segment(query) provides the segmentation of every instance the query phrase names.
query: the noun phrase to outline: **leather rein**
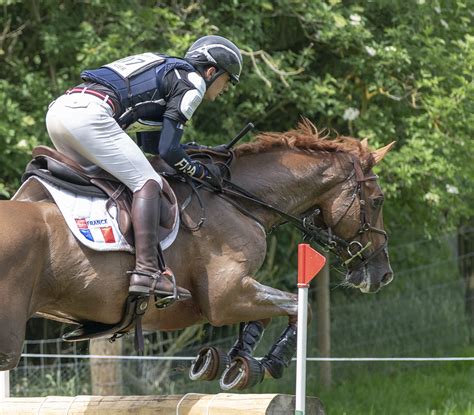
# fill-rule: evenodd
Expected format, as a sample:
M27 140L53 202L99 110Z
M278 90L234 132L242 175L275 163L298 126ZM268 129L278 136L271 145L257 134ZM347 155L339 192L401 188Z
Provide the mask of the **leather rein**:
M290 223L302 232L304 239L310 242L314 242L320 246L327 252L332 252L341 259L341 265L351 270L357 269L365 265L387 248L388 236L384 230L374 227L367 219L366 205L367 203L364 185L366 181L377 179L377 175L365 176L362 169L360 162L356 157L352 156L353 169L345 181L351 180L355 176L355 183L351 200L344 213L333 226L334 229L346 215L357 198L360 204L360 222L358 231L351 237L349 242L339 237L333 233L332 228L326 225L326 229L315 224L322 211L318 208L312 209L312 212L301 217L294 216L264 201L257 196L227 179L223 179L223 187L220 192L213 189L216 195L230 203L243 214L251 218L264 227L258 218L238 202L236 198L243 199L278 214L285 221L270 228L270 233L278 227L286 223ZM370 232L381 234L384 238L384 242L368 255L367 251L372 245L371 240L364 246L354 238ZM216 162L226 173L230 178L230 165L234 158L234 151L228 150L226 162ZM212 160L213 152L207 148L202 152L196 152L193 156L206 157ZM187 229L193 231L199 229L206 219L203 213L197 227ZM199 195L192 182L188 182L193 187L193 192ZM204 213L204 207L199 197L198 198L201 208ZM185 205L189 205L189 200L185 200ZM226 155L222 153L218 153L220 157ZM202 182L197 186L207 185Z

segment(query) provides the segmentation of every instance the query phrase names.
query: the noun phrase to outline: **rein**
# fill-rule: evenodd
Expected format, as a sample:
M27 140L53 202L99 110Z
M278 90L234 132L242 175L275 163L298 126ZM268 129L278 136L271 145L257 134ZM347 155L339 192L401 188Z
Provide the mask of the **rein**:
M323 228L316 225L314 220L321 212L318 207L311 213L302 217L296 217L262 200L229 180L223 180L228 187L223 188L222 193L216 194L227 201L232 203L239 211L257 221L263 226L257 218L250 212L227 197L224 197L227 195L239 197L276 213L286 221L271 228L270 232L285 223L289 223L301 231L305 240L318 244L327 252L333 251L341 260L341 265L348 267L355 259L360 260L351 269L355 269L367 264L373 258L386 248L388 241L385 231L381 230L370 225L365 219L365 212L362 213L363 202L361 205L361 225L359 231L352 237L352 241L348 242L334 234L331 227ZM368 256L364 255L365 251L372 245L370 241L364 246L358 241L354 240L356 236L366 232L376 232L385 235L385 240L383 244ZM361 182L357 182L355 194L362 194L362 189ZM341 221L356 199L353 198L346 211L335 226ZM343 261L344 252L348 252L349 258ZM365 199L360 199L361 202L365 201ZM372 179L376 179L375 175ZM369 179L364 178L364 181Z
M203 181L196 186L188 182L194 190L181 209L182 214L189 203L193 193L198 194L197 189L203 186L210 191L214 191L216 195L231 204L243 214L251 218L264 227L263 223L251 212L234 199L240 198L278 214L285 221L270 228L270 233L275 229L284 224L289 223L302 232L304 239L310 242L314 242L320 246L327 252L334 252L341 260L342 265L353 270L364 266L387 247L388 239L386 232L371 225L367 219L365 190L363 185L366 181L378 179L376 175L365 176L359 161L355 156L352 157L353 169L345 181L351 180L354 176L356 182L351 200L344 213L333 226L324 228L316 225L316 219L321 213L320 209L316 208L310 213L301 217L294 216L266 202L250 192L234 183L229 179L224 178L222 191L218 192L207 187ZM349 242L335 235L333 231L344 217L353 205L356 199L359 199L360 207L360 223L359 230L351 237ZM373 245L369 240L365 246L355 239L359 235L371 232L382 234L385 239L382 245L368 255L366 251ZM219 161L215 163L230 177L230 165L234 158L233 151L225 149L225 153L219 152L219 156L227 158L225 162ZM213 156L217 154L208 148L200 147L201 151L196 151L193 155L194 157L207 158L213 161ZM188 230L195 231L199 229L206 219L203 211L204 207L200 198L198 197L202 209L201 219L196 227L191 229L187 226ZM343 259L348 254L349 258Z

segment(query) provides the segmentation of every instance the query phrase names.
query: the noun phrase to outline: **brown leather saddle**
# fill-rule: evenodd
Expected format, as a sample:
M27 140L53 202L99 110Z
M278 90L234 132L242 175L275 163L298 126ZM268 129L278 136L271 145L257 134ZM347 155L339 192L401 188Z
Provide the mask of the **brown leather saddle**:
M33 159L27 166L22 181L32 176L37 176L79 194L94 196L102 195L108 198L107 205L115 204L118 211L117 221L121 232L130 245L134 245L133 231L131 217L131 209L133 194L127 187L106 171L97 166L85 168L67 156L47 146L38 146L32 151ZM163 184L158 235L161 242L172 232L179 209L176 197L168 182L162 177Z
M33 158L27 166L21 181L26 181L29 177L37 176L78 194L93 196L104 196L108 198L107 204L112 203L117 207L118 214L117 219L120 230L129 244L134 245L133 231L131 217L131 209L133 194L127 187L107 172L97 166L85 168L67 156L47 146L38 146L32 151ZM126 302L122 320L116 324L106 324L94 322L86 322L73 331L62 336L65 341L78 341L101 337L111 337L112 340L123 335L135 326L135 345L138 351L143 350L143 337L141 327L141 318L146 311L148 304L148 297L133 297L129 296ZM165 239L173 230L176 216L179 212L179 206L175 195L168 182L163 178L163 183L160 220L158 232L160 242ZM17 200L24 200L35 201L40 196L36 193L39 186L27 186Z
M131 217L131 205L133 198L132 192L114 177L99 167L93 166L85 168L70 158L47 146L38 146L33 151L33 159L27 166L22 178L23 182L33 176L39 176L55 184L77 193L95 196L105 195L109 198L107 203L114 203L118 210L118 222L120 230L128 242L133 246L133 233ZM135 346L138 351L143 350L143 337L141 329L141 318L148 308L148 298L135 298L128 296L126 302L122 320L116 324L106 324L95 322L85 322L76 329L62 336L65 341L78 341L101 337L111 337L112 341L126 333L135 326ZM173 231L176 216L180 211L176 197L168 182L162 176L163 182L159 236L160 241ZM188 149L188 154L192 154L203 158L203 163L217 161L226 166L231 163L234 154L229 151L221 152L206 148L197 147ZM28 187L23 193L18 200L37 200L34 187L31 186L30 196Z

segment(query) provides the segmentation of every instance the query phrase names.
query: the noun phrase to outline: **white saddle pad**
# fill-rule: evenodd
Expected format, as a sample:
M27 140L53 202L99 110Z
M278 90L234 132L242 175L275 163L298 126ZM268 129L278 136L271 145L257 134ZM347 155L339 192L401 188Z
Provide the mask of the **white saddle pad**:
M51 199L57 204L69 228L76 238L84 245L94 250L101 251L125 251L135 253L134 248L126 241L119 228L117 220L117 208L112 203L107 211L106 206L107 198L80 196L53 184L47 182L36 176L32 176L26 180L12 198L12 200L25 201L37 201ZM172 231L161 243L162 250L166 249L173 243L176 238L179 227L179 214L176 214Z

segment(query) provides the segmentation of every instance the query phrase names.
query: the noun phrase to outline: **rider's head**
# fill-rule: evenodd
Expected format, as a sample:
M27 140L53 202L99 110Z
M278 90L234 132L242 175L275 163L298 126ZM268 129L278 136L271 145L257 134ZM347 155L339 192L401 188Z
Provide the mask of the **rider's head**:
M236 85L239 81L242 68L242 56L237 46L232 42L225 38L220 36L211 35L199 38L188 50L185 56L185 60L192 64L205 80L208 90L207 94L209 99L214 100L221 91L225 90L229 81Z

